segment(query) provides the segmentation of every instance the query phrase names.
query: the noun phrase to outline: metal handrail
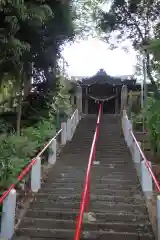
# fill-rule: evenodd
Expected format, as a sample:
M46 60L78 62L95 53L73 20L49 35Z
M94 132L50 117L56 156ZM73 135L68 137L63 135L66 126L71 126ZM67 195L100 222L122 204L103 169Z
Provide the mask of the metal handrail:
M158 191L160 192L160 185L158 180L153 172L151 167L150 164L149 160L147 159L140 146L131 128L130 130L129 130L134 142L135 142L137 148L142 158L145 162L145 164L151 176ZM126 110L124 110L124 113L127 118L128 121L128 118Z
M131 135L133 139L140 154L142 158L145 162L145 164L154 182L156 186L158 191L160 192L160 185L158 180L154 174L150 166L150 164L148 160L145 156L145 155L142 150L139 144L138 143L138 142L132 130L130 130Z
M100 104L98 117L97 120L96 128L93 139L90 152L89 158L86 175L85 179L84 188L82 195L82 199L81 201L79 215L77 219L76 229L75 231L74 240L79 240L80 238L81 231L83 218L84 212L86 208L88 211L89 197L89 193L90 179L90 175L92 163L95 151L95 145L97 141L97 139L99 128L100 121L102 110L102 104Z

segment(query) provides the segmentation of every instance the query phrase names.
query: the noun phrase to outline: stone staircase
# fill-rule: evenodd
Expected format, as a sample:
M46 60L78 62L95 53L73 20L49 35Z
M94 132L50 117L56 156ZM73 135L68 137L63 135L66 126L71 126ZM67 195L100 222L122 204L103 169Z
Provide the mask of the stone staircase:
M140 186L130 155L120 131L120 121L119 116L111 115L104 115L101 120L100 133L97 149L97 161L101 161L99 165L93 165L91 172L91 192L90 211L93 217L92 221L85 221L83 225L81 239L98 240L153 240L154 238L149 220L144 198ZM79 211L81 195L91 146L95 128L97 116L91 115L82 119L71 142L66 145L61 153L57 162L44 181L41 189L36 197L36 201L32 203L24 218L15 234L14 239L21 240L49 240L54 239L69 240L73 239L75 228L76 217Z

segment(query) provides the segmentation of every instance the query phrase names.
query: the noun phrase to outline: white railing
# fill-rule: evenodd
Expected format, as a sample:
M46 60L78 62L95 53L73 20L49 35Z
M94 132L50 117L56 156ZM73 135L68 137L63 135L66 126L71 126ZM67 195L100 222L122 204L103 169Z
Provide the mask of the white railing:
M10 240L14 234L15 226L15 216L16 212L17 196L17 192L16 187L17 183L21 181L27 174L31 173L31 183L30 185L32 194L33 193L37 193L41 187L41 174L42 176L41 169L41 157L44 152L50 147L51 151L49 151L48 160L48 164L53 166L56 162L57 154L57 138L60 134L61 138L61 145L63 146L65 145L67 141L71 141L75 131L80 119L80 115L77 108L71 117L71 118L61 124L61 128L58 132L45 146L38 154L27 166L20 174L17 179L17 182L12 184L8 189L0 198L0 204L3 204L1 220L1 228L0 237L6 239Z
M160 190L160 186L159 182L153 172L151 162L147 160L141 148L141 144L137 140L133 132L132 127L132 123L130 119L129 121L126 111L127 110L123 110L122 123L122 127L125 140L127 145L130 150L133 161L139 178L144 195L146 199L147 204L149 199L150 201L154 195L154 191L153 184L155 184L157 194L158 194L157 198L157 202L156 209L157 209L156 216L156 221L157 223L156 230L155 234L157 235L157 239L160 240Z

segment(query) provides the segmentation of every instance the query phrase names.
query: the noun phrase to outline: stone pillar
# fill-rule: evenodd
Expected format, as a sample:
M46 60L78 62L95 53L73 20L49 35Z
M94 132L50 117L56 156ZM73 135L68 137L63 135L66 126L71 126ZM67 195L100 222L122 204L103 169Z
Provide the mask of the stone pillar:
M82 88L79 86L77 86L76 93L76 107L81 114L82 112Z
M85 114L88 114L88 87L86 87L85 90Z
M115 104L115 114L118 114L119 112L119 108L118 95L118 89L116 87L116 91Z
M128 90L126 85L123 85L121 91L121 115L122 115L123 110L127 108L127 102L128 94Z

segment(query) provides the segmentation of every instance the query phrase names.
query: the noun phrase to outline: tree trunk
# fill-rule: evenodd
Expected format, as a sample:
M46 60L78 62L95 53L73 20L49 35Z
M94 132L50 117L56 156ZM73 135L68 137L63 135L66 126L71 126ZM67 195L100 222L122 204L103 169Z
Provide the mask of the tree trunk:
M17 135L20 135L21 129L21 124L22 110L22 101L23 99L22 94L22 90L21 92L20 90L18 99L17 114L17 124L16 129Z
M17 135L20 135L21 133L21 125L22 109L22 103L23 97L22 93L23 85L22 87L24 75L23 72L23 66L22 66L19 72L18 77L19 82L18 89L18 97L17 101L18 99L17 106L17 120L16 129Z

